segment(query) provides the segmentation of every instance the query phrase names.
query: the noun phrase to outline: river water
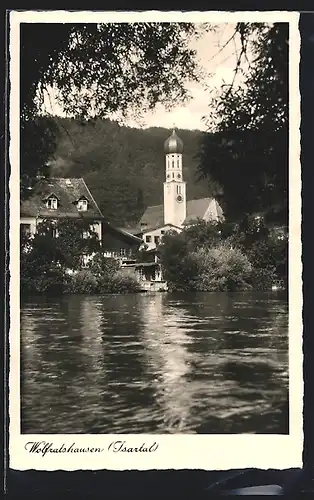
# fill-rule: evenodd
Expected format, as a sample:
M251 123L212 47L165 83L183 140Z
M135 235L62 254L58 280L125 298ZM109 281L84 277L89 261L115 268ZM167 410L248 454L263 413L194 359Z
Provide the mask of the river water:
M71 295L58 298L36 297L23 302L21 308L21 432L26 433L106 433L207 433L288 433L288 310L286 297L273 293L187 293L177 294L158 293L100 296Z

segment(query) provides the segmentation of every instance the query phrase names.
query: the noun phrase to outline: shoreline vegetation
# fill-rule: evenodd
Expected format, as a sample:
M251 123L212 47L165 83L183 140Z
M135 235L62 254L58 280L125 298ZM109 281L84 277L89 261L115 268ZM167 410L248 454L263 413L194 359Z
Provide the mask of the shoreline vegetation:
M153 110L158 103L169 107L183 103L189 93L185 83L203 78L203 71L197 60L197 52L190 49L189 40L209 30L218 33L219 27L209 23L199 26L188 23L101 23L95 31L95 25L25 23L21 28L21 73L23 82L21 96L21 199L26 197L39 178L79 175L85 179L107 220L118 227L132 226L147 205L161 203L164 168L164 158L159 153L164 130L158 127L139 131L108 120L108 116ZM280 288L287 289L288 273L287 256L289 133L289 23L259 23L239 22L234 26L232 35L223 48L239 42L232 82L208 93L208 102L204 109L207 127L206 132L181 131L185 148L184 175L192 198L209 194L220 202L226 221L217 225L199 222L178 234L166 234L158 250L164 277L170 291L212 291L271 290L278 283ZM82 237L83 227L74 227L72 221L62 221L55 228L46 221L34 238L23 238L21 252L21 294L64 293L71 290L75 293L124 293L138 290L138 281L121 274L121 270L103 258L97 238L92 234ZM58 102L66 119L41 113L47 86L55 86L58 91ZM96 266L93 258L85 270L84 256L95 255ZM86 82L90 93L82 91ZM47 43L37 44L44 37ZM121 66L130 69L121 73ZM236 79L241 74L242 84Z
M163 240L158 249L160 263L169 292L223 292L287 290L287 236L281 227L268 227L260 215L248 217L239 223L221 222L217 223L198 221L180 233L170 232L164 235ZM143 288L135 276L124 273L118 261L113 258L103 257L97 236L90 231L86 238L86 229L70 221L63 221L53 224L44 220L35 236L21 235L21 296L41 294L114 294L143 292ZM83 255L93 255L86 264ZM85 235L82 239L82 230Z

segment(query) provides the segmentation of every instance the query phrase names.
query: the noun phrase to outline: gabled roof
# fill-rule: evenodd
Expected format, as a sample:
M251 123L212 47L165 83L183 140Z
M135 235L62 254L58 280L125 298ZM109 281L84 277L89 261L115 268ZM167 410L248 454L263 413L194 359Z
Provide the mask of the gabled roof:
M21 201L20 213L21 217L50 217L57 218L61 217L78 218L89 218L102 219L103 216L97 204L87 186L83 178L52 178L45 180L40 180L34 187L26 200ZM49 210L46 206L45 199L52 194L57 197L59 201L59 207L55 210ZM88 199L89 204L87 212L78 212L76 202L82 198Z
M163 224L148 228L144 227L141 230L141 232L143 235L149 232L159 229L168 227L183 230L180 227L170 223L166 224L163 223Z
M188 225L197 219L201 219L206 218L207 221L212 218L216 220L222 216L222 210L220 206L217 201L213 198L208 197L200 199L193 200L187 201L187 212L186 217L182 225Z
M46 201L51 198L55 198L55 199L59 200L59 197L53 192L51 192L51 193L47 195L47 194L44 195L43 200L44 201Z
M143 231L145 228L145 230L160 226L164 224L164 209L163 205L158 205L154 206L149 206L141 218L139 222L139 225ZM146 228L142 227L143 224L148 224L144 227Z
M109 222L104 222L103 225L103 237L107 233L111 234L126 242L131 242L141 244L143 240L139 237L131 233L126 230L112 226Z
M209 219L211 215L214 218L222 217L222 210L215 198L208 197L206 198L196 199L187 201L186 213L186 217L182 225L187 225L199 218L204 218L205 214ZM163 205L149 206L139 221L139 225L144 232L164 225L164 209ZM146 222L147 226L143 227Z
M123 232L123 231L128 233L129 234L137 236L137 235L141 234L141 229L138 225L137 227L120 227L115 229L117 229Z

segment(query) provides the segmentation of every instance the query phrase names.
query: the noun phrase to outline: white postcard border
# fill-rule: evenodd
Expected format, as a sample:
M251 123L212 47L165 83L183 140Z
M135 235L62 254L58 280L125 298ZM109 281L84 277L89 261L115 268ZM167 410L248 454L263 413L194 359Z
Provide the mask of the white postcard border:
M20 470L89 470L106 469L110 470L187 469L221 470L255 467L263 469L282 469L302 466L303 430L302 317L301 207L300 126L299 63L300 39L298 28L299 14L294 12L171 12L149 11L145 12L43 11L12 11L10 15L10 144L9 148L11 171L9 184L10 194L10 327L9 335L10 355L9 390L9 468ZM289 232L289 358L290 431L289 435L143 435L24 435L20 433L20 336L19 229L19 81L19 25L23 22L102 22L172 21L207 22L290 22L290 67L289 71L290 105L289 195L290 199ZM151 452L113 452L112 442L125 441L128 447L153 447ZM40 443L34 451L30 452L32 443ZM50 446L50 450L44 452L45 443Z

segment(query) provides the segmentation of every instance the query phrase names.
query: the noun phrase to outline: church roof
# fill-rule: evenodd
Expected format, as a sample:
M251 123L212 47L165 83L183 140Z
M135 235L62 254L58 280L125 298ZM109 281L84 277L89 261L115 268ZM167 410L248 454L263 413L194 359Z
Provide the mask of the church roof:
M164 209L163 205L158 205L154 206L148 206L145 212L138 223L142 226L146 224L145 230L148 229L154 228L158 226L160 226L164 224Z
M215 198L210 198L208 197L206 198L191 200L187 202L187 206L186 217L182 225L187 225L199 218L203 218L206 213L206 219L212 218L217 219L223 216L222 210Z
M178 153L182 153L183 151L183 143L176 133L175 129L174 129L170 137L166 140L164 144L164 148L165 154Z
M31 191L27 199L21 201L20 212L21 217L50 217L57 218L61 217L78 218L87 218L102 219L103 216L97 204L87 186L83 178L52 178L40 180ZM52 211L47 208L46 201L49 196L58 198L59 203L57 209ZM87 212L77 210L76 202L80 199L85 199L89 202Z
M186 213L186 217L182 225L187 225L199 218L203 219L206 214L206 219L214 218L214 220L223 216L222 210L215 198L207 197L206 198L196 199L187 201ZM146 224L145 231L151 229L164 225L164 205L157 205L155 206L149 206L141 218L138 224L142 226Z

